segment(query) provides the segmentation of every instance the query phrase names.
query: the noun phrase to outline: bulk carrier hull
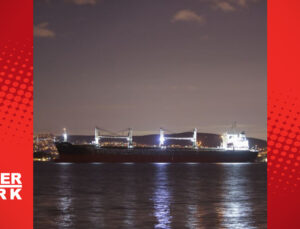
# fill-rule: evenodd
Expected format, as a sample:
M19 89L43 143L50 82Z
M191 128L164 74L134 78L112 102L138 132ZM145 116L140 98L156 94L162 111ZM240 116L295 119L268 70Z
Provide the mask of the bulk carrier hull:
M253 162L257 159L258 151L256 150L228 150L217 148L201 148L197 149L187 148L170 148L162 149L153 147L145 148L131 148L133 149L117 147L102 147L100 148L95 145L77 145L65 142L55 143L60 157L55 160L58 162L76 162L80 163L103 162L117 163L124 162L138 162L142 163L155 162L170 162L174 163L191 162L212 163L223 162Z

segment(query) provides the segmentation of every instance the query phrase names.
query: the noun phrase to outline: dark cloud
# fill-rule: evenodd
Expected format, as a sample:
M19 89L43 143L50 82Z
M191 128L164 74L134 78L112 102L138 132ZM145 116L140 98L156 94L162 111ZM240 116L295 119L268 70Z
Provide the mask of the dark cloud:
M48 22L44 22L34 26L34 36L37 37L47 38L51 38L55 37L55 32L49 28L49 24Z
M215 2L215 6L214 4L215 9L219 9L225 12L231 12L236 10L236 8L232 5L231 4L231 3L224 1L219 1Z
M187 22L196 22L200 24L202 24L206 21L205 20L204 16L200 15L193 11L188 9L182 9L184 10L180 10L176 13L175 14L172 19L172 22L176 22L180 21Z

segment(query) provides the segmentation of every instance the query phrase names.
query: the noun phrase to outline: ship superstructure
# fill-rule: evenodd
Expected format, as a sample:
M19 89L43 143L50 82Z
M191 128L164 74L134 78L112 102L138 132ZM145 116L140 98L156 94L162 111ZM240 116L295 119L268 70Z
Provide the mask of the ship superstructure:
M249 141L248 141L244 132L238 133L234 133L226 132L226 133L222 135L222 143L221 147L225 149L242 150L249 150Z

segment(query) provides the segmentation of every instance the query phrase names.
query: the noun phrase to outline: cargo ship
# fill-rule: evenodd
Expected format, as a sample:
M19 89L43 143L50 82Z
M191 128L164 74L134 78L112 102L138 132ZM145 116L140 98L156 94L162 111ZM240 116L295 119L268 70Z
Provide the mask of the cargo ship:
M193 136L189 138L165 136L163 129L160 129L159 144L154 147L134 147L132 139L132 129L129 129L127 136L115 136L99 135L99 128L95 128L95 140L88 144L73 144L67 141L67 133L64 128L63 141L56 141L55 144L59 153L59 156L56 160L56 162L70 162L87 163L98 162L121 163L138 163L157 162L184 163L188 162L207 163L220 163L224 162L228 163L243 162L254 162L256 159L259 151L256 149L249 149L249 143L244 132L239 133L235 132L226 132L222 137L222 144L218 147L199 147L197 143L197 129L194 129ZM126 147L106 146L101 146L101 139L122 139L127 141ZM191 142L193 146L185 147L168 147L165 143L169 140L186 140Z

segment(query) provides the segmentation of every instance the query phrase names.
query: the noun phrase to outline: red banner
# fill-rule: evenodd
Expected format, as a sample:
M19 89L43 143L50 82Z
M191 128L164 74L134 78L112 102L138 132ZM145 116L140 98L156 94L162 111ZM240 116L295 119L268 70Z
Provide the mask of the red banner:
M33 4L32 0L10 0L1 2L0 26L1 30L0 43L0 150L1 154L0 165L1 180L0 203L0 227L4 229L13 228L33 228L33 123Z
M299 21L300 2L296 0L283 1L277 0L269 0L268 3L268 108L268 228L274 229L291 228L300 228L300 221L298 218L300 207L300 135L299 131L300 123L299 115L300 109L299 103L300 79L300 69L299 65L300 53L300 38Z

